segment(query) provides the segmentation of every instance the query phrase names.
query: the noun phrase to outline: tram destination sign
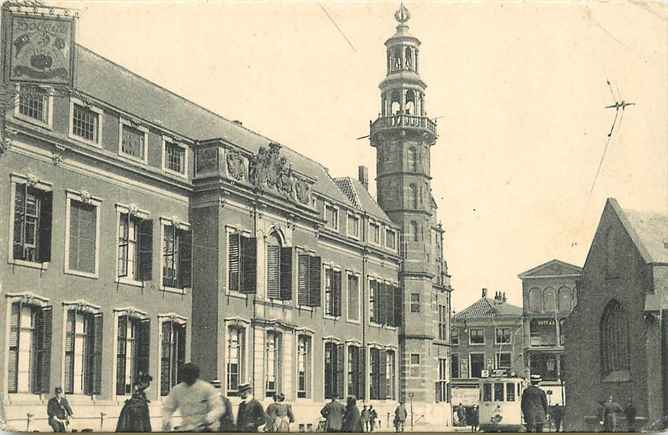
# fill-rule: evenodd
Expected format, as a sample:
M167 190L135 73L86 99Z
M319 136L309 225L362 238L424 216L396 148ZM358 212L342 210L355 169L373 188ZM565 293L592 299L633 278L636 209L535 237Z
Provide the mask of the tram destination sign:
M46 85L72 87L74 80L75 56L75 15L65 9L44 7L32 8L11 6L3 8L3 22L4 74L5 80L15 83L30 83Z

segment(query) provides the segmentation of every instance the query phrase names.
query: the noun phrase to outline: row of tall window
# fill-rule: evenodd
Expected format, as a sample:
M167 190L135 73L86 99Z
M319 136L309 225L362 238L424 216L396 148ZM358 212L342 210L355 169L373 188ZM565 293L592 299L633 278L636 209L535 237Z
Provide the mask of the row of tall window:
M357 345L347 345L330 341L323 343L324 363L322 375L323 384L314 385L313 339L311 335L298 334L296 340L296 355L288 354L288 336L279 331L267 330L264 337L265 348L263 364L264 378L264 396L271 397L278 391L288 389L285 383L288 378L285 367L294 367L294 376L290 376L295 383L297 398L313 398L315 386L323 388L325 399L353 394L359 399L365 399L365 374L367 369L370 382L370 399L375 400L392 399L396 397L395 384L396 377L395 366L395 351L371 348L368 353L370 360L369 364L365 364L365 353L362 347ZM237 396L239 386L248 380L251 375L248 366L248 358L253 357L248 353L246 334L250 332L246 326L232 325L227 327L226 368L226 395ZM295 361L295 365L285 364L286 359Z
M367 239L369 243L387 248L393 250L397 250L397 231L388 227L384 227L384 237L382 237L383 233L383 227L378 221L369 222ZM328 229L339 232L343 229L340 227L339 208L331 205L325 205L325 215L326 225ZM361 240L361 222L360 217L354 214L348 213L347 216L346 234L350 237L357 240Z
M115 395L129 395L134 381L140 373L149 373L153 370L150 358L150 340L153 322L148 317L138 317L125 314L117 316L116 336L105 336L103 326L103 314L97 311L85 308L67 308L65 313L64 334L64 347L52 342L53 330L53 307L19 301L11 304L11 314L9 319L8 368L8 393L49 393L51 389L50 374L53 357L61 357L64 363L63 391L67 394L99 395L102 390L102 372L112 371L112 360L102 361L103 348L112 345L109 341L115 338L116 352L115 359ZM186 338L186 324L181 321L164 320L159 322L160 328L160 395L167 395L170 388L179 382L179 369L185 362Z
M345 312L348 320L359 321L361 314L361 275L348 271L344 272L323 263L321 257L309 254L291 247L284 247L280 237L273 232L266 240L266 293L268 299L287 302L292 300L297 306L310 307L322 307L325 316L341 318ZM258 290L256 277L257 263L257 239L238 231L230 231L228 235L228 290L244 294L257 294ZM401 294L399 286L370 277L369 284L369 310L371 322L381 325L396 326L400 325L401 301ZM347 292L347 304L344 311L343 293L344 285ZM296 266L297 280L293 283L293 271Z
M12 233L13 246L12 261L43 264L51 261L53 206L53 191L48 187L17 180L14 184L14 199ZM99 247L109 241L101 240L103 228L108 228L101 220L101 201L84 194L75 194L67 191L63 220L66 228L65 253L66 272L96 278L99 270ZM118 279L133 282L144 282L153 280L154 234L153 220L149 219L147 214L134 214L128 209L118 206L117 237L117 266L116 275ZM182 289L191 286L192 232L183 226L164 219L161 226L161 282L163 287Z
M485 345L487 341L485 332L487 328L479 327L470 327L462 331L464 332L468 331L468 338L469 336L468 345ZM494 327L494 339L493 343L497 345L510 344L512 343L513 328L509 327ZM461 329L453 326L451 333L451 345L460 345L460 335Z
M15 112L17 117L37 124L47 128L53 128L52 122L53 100L48 90L39 86L21 86ZM96 146L101 146L103 111L76 99L72 99L70 106L70 129L69 134L74 138ZM137 161L147 163L149 150L149 130L142 126L120 118L119 125L120 131L118 149L119 155ZM162 159L162 164L164 172L185 176L187 171L187 152L185 146L171 139L161 137Z
M570 313L575 304L576 297L575 290L566 287L562 287L557 291L549 287L542 290L538 288L531 288L529 291L529 311L535 313Z
M512 367L512 352L498 352L494 353L494 365L492 366L490 361L486 361L486 354L482 352L472 352L467 355L469 358L464 358L463 365L460 357L460 353L455 353L451 354L451 378L481 378L483 370L492 369L500 369L510 370Z

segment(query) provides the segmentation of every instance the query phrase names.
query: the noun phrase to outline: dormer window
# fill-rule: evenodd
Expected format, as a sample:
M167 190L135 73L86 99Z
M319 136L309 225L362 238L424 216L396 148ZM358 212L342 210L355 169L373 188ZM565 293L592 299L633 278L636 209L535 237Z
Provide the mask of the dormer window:
M348 216L348 235L352 238L359 239L360 226L360 222L359 217L358 217L354 215L350 214Z
M74 99L71 103L71 116L70 135L77 139L96 145L100 144L101 128L101 123L102 111L86 105Z
M51 114L50 112L52 99L49 95L47 90L39 86L24 85L20 87L19 91L18 102L16 106L16 115L20 118L40 124L46 127L51 127Z
M373 222L369 224L369 238L371 243L379 245L380 243L380 225Z
M163 169L168 172L174 173L182 176L186 174L186 147L168 139L163 139Z
M386 229L386 240L385 238L387 248L394 250L396 249L396 233L394 230L390 229Z
M327 205L325 208L325 215L327 226L330 230L331 229L337 232L339 227L338 210L337 208L333 206Z

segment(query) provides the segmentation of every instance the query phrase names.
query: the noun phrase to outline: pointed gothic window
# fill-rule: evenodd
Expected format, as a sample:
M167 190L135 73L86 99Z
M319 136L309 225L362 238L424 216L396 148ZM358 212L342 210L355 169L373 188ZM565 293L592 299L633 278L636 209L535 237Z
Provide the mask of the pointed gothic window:
M600 324L601 350L601 373L604 378L614 372L627 371L630 367L630 357L629 326L626 312L621 304L617 300L613 300L608 303L603 313Z

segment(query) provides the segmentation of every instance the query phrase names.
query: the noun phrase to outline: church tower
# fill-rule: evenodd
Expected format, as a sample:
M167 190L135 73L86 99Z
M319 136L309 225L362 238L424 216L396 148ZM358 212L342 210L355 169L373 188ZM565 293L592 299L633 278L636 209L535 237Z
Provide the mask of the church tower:
M450 288L446 265L443 255L443 230L436 216L436 204L431 193L430 148L437 141L437 127L435 121L427 117L425 101L427 86L420 76L420 40L410 34L407 23L411 15L403 3L394 16L398 23L395 34L385 42L387 54L386 76L379 85L381 100L379 117L370 124L370 144L377 149L377 201L390 218L402 228L401 252L403 261L400 279L403 290L402 330L400 336L401 356L400 399L429 403L447 400L447 379L450 371L447 362L447 345L449 341Z

